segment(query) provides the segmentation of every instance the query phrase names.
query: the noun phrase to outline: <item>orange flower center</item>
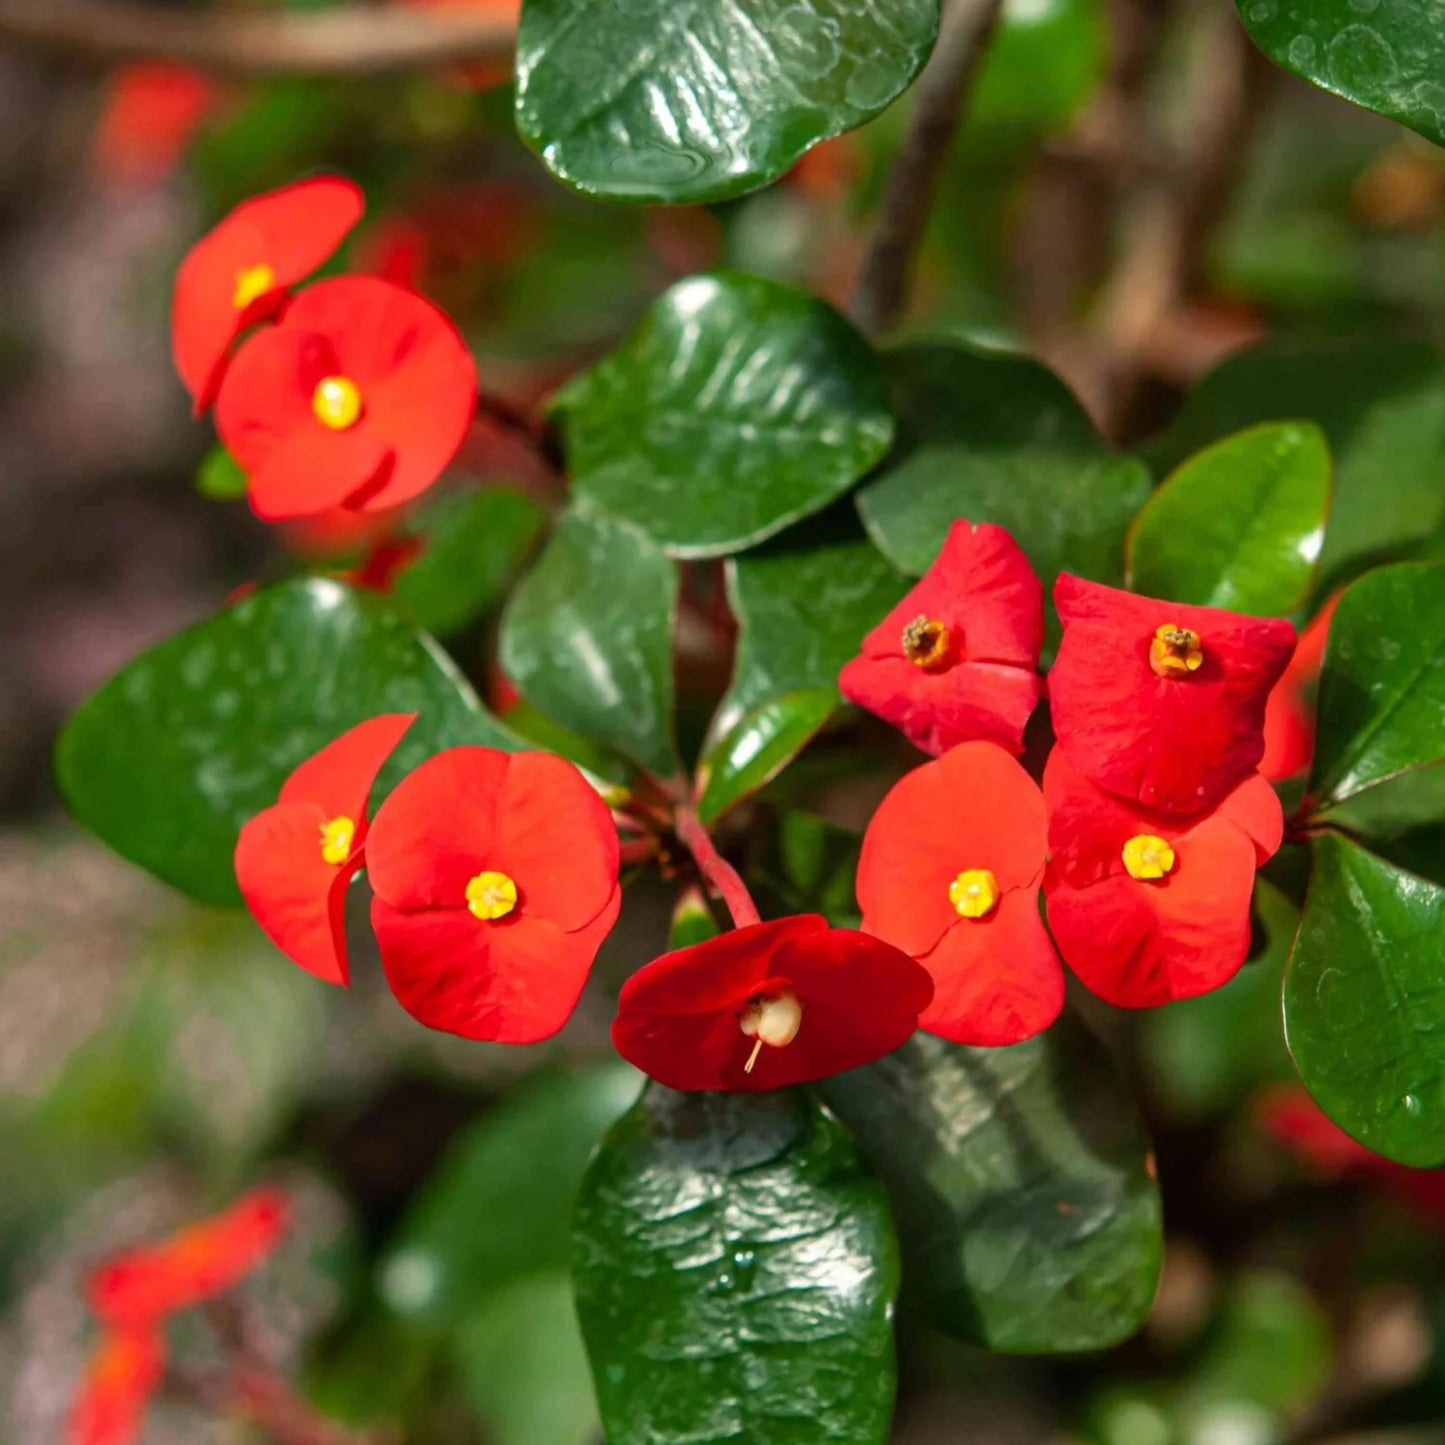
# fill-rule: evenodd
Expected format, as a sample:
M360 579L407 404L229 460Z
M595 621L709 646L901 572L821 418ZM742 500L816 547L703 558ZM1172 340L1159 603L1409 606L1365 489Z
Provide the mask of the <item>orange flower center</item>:
M959 873L949 885L948 896L956 911L962 918L979 919L991 913L997 906L1000 896L1000 890L995 874L987 869L969 869Z
M794 992L785 990L775 996L753 998L739 1017L739 1027L744 1036L755 1039L754 1047L745 1065L745 1072L751 1074L765 1045L776 1048L786 1047L797 1037L802 1019L802 1007Z
M905 656L915 665L926 670L939 667L947 660L951 641L949 630L941 621L920 615L906 625L902 634L902 646Z
M232 300L233 308L238 311L243 311L253 303L274 289L276 285L276 277L273 269L267 264L262 263L240 269L236 274Z
M345 430L357 423L362 411L362 400L360 391L355 382L342 374L323 378L316 387L312 400L313 413L326 426L334 430Z
M504 917L513 911L518 901L518 891L514 880L506 874L498 871L484 871L471 879L466 886L466 897L469 910L474 916L483 921L493 921Z
M1198 670L1204 659L1199 635L1192 630L1170 623L1159 627L1151 641L1149 659L1152 670L1161 677L1182 677Z
M324 861L331 865L341 865L350 856L355 833L355 823L350 817L338 816L320 825L320 849Z
M1123 847L1122 856L1126 870L1132 878L1143 881L1161 879L1173 870L1176 860L1175 851L1169 843L1156 835L1142 834L1130 838Z

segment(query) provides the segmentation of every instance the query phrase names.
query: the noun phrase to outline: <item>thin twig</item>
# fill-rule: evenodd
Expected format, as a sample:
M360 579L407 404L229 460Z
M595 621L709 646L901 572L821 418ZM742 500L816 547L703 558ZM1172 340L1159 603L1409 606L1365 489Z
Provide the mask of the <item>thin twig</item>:
M855 320L867 332L877 335L892 329L902 313L914 264L933 207L947 156L962 119L972 84L996 25L1003 0L953 0L946 10L935 51L916 87L913 115L886 184L881 210L864 259L851 310Z
M735 926L740 928L760 922L760 914L741 876L717 851L706 829L691 806L682 806L677 809L677 836L692 855L702 876L723 898L732 916Z
M317 12L231 9L189 10L135 0L0 0L0 43L25 44L65 59L106 66L139 59L166 60L229 75L292 74L365 76L511 57L516 28L505 20L466 7L431 11L352 4Z

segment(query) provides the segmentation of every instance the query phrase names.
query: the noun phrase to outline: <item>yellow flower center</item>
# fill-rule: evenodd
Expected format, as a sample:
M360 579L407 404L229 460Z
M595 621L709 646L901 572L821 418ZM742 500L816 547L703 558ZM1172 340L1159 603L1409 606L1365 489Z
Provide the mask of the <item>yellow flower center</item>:
M794 993L786 990L776 996L754 998L739 1017L740 1029L744 1036L755 1039L755 1044L745 1066L745 1072L751 1074L764 1046L779 1048L788 1046L798 1035L802 1018L802 1006Z
M324 377L318 384L313 395L312 404L314 414L326 426L337 431L348 429L358 421L362 410L362 396L355 382L342 375Z
M926 670L938 667L948 659L951 640L948 628L939 620L920 615L906 625L902 634L902 647L905 655L914 665Z
M1159 880L1172 871L1176 861L1175 851L1167 841L1155 835L1141 834L1130 838L1124 845L1122 856L1127 872L1136 880Z
M471 879L467 885L466 895L469 911L477 918L486 921L500 919L513 911L518 901L518 891L514 880L504 873L495 871L484 871Z
M991 913L997 906L1000 896L1000 891L996 877L992 871L985 869L971 869L960 872L950 884L948 891L949 898L959 916L970 919L980 919Z
M350 817L338 816L320 825L320 845L322 857L327 864L338 865L344 863L351 853L355 832L355 823Z
M235 310L242 311L276 287L275 271L268 265L261 263L240 269L236 274L232 302Z
M1199 669L1204 659L1199 635L1192 630L1171 623L1160 626L1150 644L1149 662L1153 672L1162 677L1182 677Z

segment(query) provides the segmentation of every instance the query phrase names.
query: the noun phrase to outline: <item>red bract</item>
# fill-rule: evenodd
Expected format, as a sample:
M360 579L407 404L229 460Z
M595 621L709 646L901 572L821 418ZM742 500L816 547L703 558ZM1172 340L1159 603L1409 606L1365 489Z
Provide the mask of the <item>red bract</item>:
M1038 1034L1057 1018L1064 1000L1064 975L1039 914L1038 892L1044 873L1046 826L1044 802L1037 785L1014 759L993 743L964 743L907 775L888 793L868 826L858 867L857 890L865 931L897 946L921 963L934 979L934 997L919 1021L923 1029L963 1044L1008 1045Z
M1334 595L1302 632L1297 648L1287 668L1267 699L1264 722L1264 753L1259 764L1260 774L1274 783L1307 771L1313 759L1316 730L1316 694L1331 622L1340 594Z
M1211 808L1255 769L1262 755L1265 700L1290 660L1296 636L1289 621L1248 617L1218 609L1188 606L1142 597L1064 574L1057 581L1054 596L1064 635L1048 682L1053 722L1059 745L1079 772L1108 791L1169 813L1192 813Z
M537 1042L559 1031L574 1009L595 956L620 911L618 838L609 811L575 765L546 753L509 754L479 746L451 748L423 764L399 785L379 810L367 848L368 877L374 892L372 916L386 976L400 1004L424 1025L468 1037L516 1044Z
M349 276L319 282L299 294L277 324L251 336L228 368L216 403L219 435L248 476L250 504L262 519L281 520L312 515L339 506L375 512L410 500L434 483L454 457L472 419L476 401L475 362L449 319L426 299L378 278Z
M1250 909L1255 869L1278 849L1282 834L1282 809L1271 787L1255 773L1211 809L1188 819L1146 808L1104 792L1081 775L1061 749L1054 749L1043 775L1051 860L1044 880L1049 925L1063 958L1087 987L1110 1003L1131 1008L1153 1006L1207 992L1227 982L1245 961L1251 937Z
M342 177L324 176L282 188L243 202L191 249L178 271L172 301L172 341L175 364L199 414L213 402L231 348L244 329L276 314L285 304L289 288L312 273L334 253L364 212L364 199L358 187Z
M928 973L898 948L857 931L832 927L819 915L802 915L750 925L659 957L624 983L612 1035L620 1055L658 1081L678 1090L762 1091L827 1077L871 1062L898 1047L912 1034L933 993Z
M254 1189L223 1213L184 1228L157 1245L140 1248L112 1259L92 1273L87 1296L96 1315L106 1326L129 1333L151 1330L170 1315L227 1291L271 1256L290 1224L290 1205L285 1195L272 1187Z
M1023 729L1039 698L1037 664L1043 636L1042 588L1023 553L1007 532L995 525L955 521L934 564L902 601L863 640L861 654L843 668L839 680L844 696L889 721L925 752L936 755L961 742L982 739L996 742L1015 754L1021 751Z
M130 64L113 73L107 84L104 108L93 137L92 154L96 167L107 180L120 185L154 185L166 179L175 168L192 136L217 103L217 88L205 74L186 66L165 62Z
M237 881L250 912L279 949L301 967L327 982L347 984L348 970L344 922L346 888L363 863L362 844L367 832L367 798L379 772L417 715L387 713L355 726L298 767L283 785L277 804L250 819L241 829L234 858Z
M67 1424L66 1445L133 1445L139 1438L147 1406L163 1379L165 1368L164 1346L160 1335L152 1330L127 1330L104 1335L89 1362Z

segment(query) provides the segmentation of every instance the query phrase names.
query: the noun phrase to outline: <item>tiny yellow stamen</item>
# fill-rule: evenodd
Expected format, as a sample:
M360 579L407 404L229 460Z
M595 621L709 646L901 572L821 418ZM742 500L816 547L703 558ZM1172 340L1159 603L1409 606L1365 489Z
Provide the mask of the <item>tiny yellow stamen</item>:
M358 422L362 409L362 398L358 387L349 377L338 375L323 378L318 384L313 395L312 406L316 417L325 425L334 430L346 430Z
M1159 880L1172 871L1176 861L1175 851L1167 841L1155 835L1141 834L1130 838L1125 844L1121 854L1128 874L1136 880Z
M754 1047L744 1067L745 1073L751 1074L765 1045L777 1048L785 1047L793 1042L799 1031L802 1018L802 1006L795 994L787 990L775 996L754 998L739 1017L740 1031L747 1037L755 1039Z
M268 264L260 263L240 270L236 274L232 303L235 310L243 311L258 299L275 289L276 281L274 270Z
M992 871L985 869L971 869L960 872L950 884L948 890L949 898L957 913L964 918L979 919L989 915L996 907L1001 895L996 877Z
M1152 670L1161 677L1181 677L1198 670L1204 661L1199 635L1190 629L1171 624L1164 624L1157 629L1150 645L1149 659Z
M486 921L497 920L511 913L517 904L518 891L514 880L504 873L493 871L484 871L470 880L465 891L469 910L477 918Z
M322 857L328 865L341 865L350 856L355 833L355 822L347 816L338 816L320 825Z
M906 625L902 634L902 646L905 656L915 665L926 670L939 667L948 660L951 641L949 630L941 621L920 615Z

